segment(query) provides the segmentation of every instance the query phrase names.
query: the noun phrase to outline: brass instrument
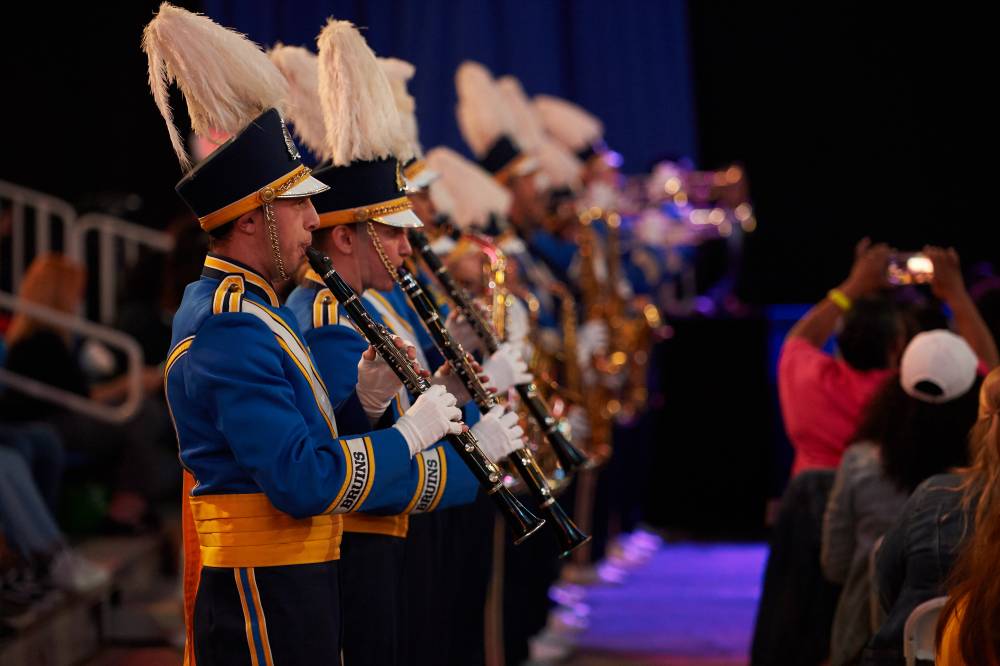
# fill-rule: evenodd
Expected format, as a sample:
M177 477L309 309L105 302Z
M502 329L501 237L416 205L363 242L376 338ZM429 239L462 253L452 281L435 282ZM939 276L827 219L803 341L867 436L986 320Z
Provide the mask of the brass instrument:
M658 309L646 298L634 297L631 309L626 303L620 288L622 277L620 230L621 218L617 213L592 208L580 215L581 288L588 318L599 318L605 320L609 329L611 344L607 354L603 357L595 359L594 367L603 381L604 388L614 387L607 398L606 415L613 419L631 420L644 409L648 396L646 376L651 347L662 326ZM601 286L596 269L596 255L597 239L593 224L598 219L605 221L608 232L606 250L607 282Z
M558 492L568 483L569 477L580 467L589 464L588 458L572 444L561 429L561 423L551 415L551 411L533 384L515 386L516 394L508 397L517 400L517 411L521 414L522 426L528 435L531 449L551 486ZM507 319L514 297L507 288L507 259L503 252L486 237L472 235L465 237L476 246L486 260L483 264L483 282L490 304L490 326L486 323L468 303L462 304L465 299L463 295L445 285L485 342L488 351L495 351L499 345L499 341L509 334ZM512 487L519 490L519 482L511 478ZM548 441L549 446L538 446L542 440ZM434 260L419 249L424 258ZM440 271L436 271L439 277L445 277Z
M612 353L612 362L627 364L625 383L621 393L621 411L624 418L631 419L644 409L648 398L647 379L647 369L652 345L662 326L662 321L657 307L644 297L633 297L634 314L628 313L619 287L622 279L622 255L620 237L621 217L613 211L604 217L608 229L607 250L608 275L609 287L606 292L609 300L609 327L616 332L611 338L621 342Z
M622 406L611 387L618 376L624 363L615 364L613 360L623 361L614 353L593 356L588 366L579 369L578 377L579 385L574 388L583 395L583 404L588 416L591 433L590 450L606 458L611 455L613 422ZM594 218L586 213L580 216L581 225L578 240L580 263L579 285L585 320L597 319L606 321L612 338L615 334L615 323L610 320L605 291L597 272L597 238L592 223ZM584 387L584 372L593 372L596 376L592 386ZM575 334L572 348L566 343L568 353L575 353Z

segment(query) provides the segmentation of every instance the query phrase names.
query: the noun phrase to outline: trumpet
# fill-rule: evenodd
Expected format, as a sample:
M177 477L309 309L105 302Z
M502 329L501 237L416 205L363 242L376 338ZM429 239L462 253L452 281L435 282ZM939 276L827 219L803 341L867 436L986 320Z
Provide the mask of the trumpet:
M484 414L499 404L497 398L485 388L472 366L464 349L453 339L441 320L437 307L409 272L401 266L398 270L398 280L439 350L466 387L480 411ZM561 546L561 557L566 557L574 550L590 540L574 523L554 498L545 476L528 448L522 447L511 454L509 459L542 512L555 530Z
M310 265L315 270L365 338L390 367L408 390L415 395L420 395L430 388L429 382L415 371L403 352L396 348L388 330L374 321L353 289L337 274L329 258L313 247L308 247L306 252ZM472 431L467 430L457 435L448 435L447 439L477 479L484 490L495 502L505 517L515 536L515 544L521 543L540 528L546 522L529 511L504 485L500 468L482 452Z

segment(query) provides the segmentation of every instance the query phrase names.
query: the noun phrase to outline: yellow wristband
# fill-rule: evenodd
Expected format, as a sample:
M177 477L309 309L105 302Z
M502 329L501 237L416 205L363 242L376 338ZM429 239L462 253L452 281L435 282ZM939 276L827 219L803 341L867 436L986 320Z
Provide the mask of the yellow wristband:
M827 295L828 298L843 311L846 312L852 308L852 300L840 290L835 288L830 290Z

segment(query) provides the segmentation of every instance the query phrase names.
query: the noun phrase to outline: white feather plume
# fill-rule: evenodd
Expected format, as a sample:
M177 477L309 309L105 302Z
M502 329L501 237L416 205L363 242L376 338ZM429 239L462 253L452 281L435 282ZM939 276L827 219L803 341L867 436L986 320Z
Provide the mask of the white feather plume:
M545 139L545 130L519 80L515 77L509 75L500 78L497 82L497 87L512 120L514 137L519 145L524 151L533 153L539 149Z
M397 58L378 58L379 63L391 84L398 111L415 112L415 100L407 91L408 82L415 74L415 66L408 62Z
M447 189L447 187L439 178L431 182L428 187L429 195L432 203L437 212L450 216L454 216L455 203Z
M509 211L512 197L509 191L498 183L488 172L449 148L437 147L428 152L426 158L428 167L439 173L440 177L434 184L440 183L452 202L451 218L457 226L464 230L484 227L488 222L491 214L505 216Z
M477 157L482 157L502 135L509 135L513 138L514 123L488 69L481 64L471 61L466 61L461 64L456 72L455 79L458 102L456 112L459 128L464 140Z
M555 96L537 95L534 99L534 106L538 113L547 132L572 151L582 150L602 138L604 131L603 125L600 120L577 105Z
M395 58L378 58L379 63L390 83L404 133L407 139L407 144L399 149L396 156L405 161L412 157L422 157L423 153L419 140L419 132L415 114L416 106L415 100L407 88L409 80L415 75L415 67L410 62Z
M155 101L166 123L171 142L183 169L190 169L191 161L174 122L169 102L169 85L174 82L184 95L193 131L203 137L211 137L214 133L237 134L262 112L271 107L282 108L287 89L284 78L259 47L244 35L220 26L207 17L174 6L165 2L143 32L142 47L148 58L149 84Z
M407 143L389 82L372 51L358 31L350 22L330 19L318 37L319 55L319 95L325 123L326 139L321 157L332 160L334 165L343 166L355 160L375 160L394 156L405 159L395 153Z
M314 154L321 151L325 141L326 133L322 111L320 106L319 89L318 58L314 53L303 47L288 46L278 43L267 53L271 60L286 79L288 86L288 98L286 108L287 118L293 125L296 134L301 140Z
M545 138L534 154L538 160L540 171L540 175L544 180L544 185L541 189L567 187L574 191L580 187L583 164L576 156L560 143L550 138Z

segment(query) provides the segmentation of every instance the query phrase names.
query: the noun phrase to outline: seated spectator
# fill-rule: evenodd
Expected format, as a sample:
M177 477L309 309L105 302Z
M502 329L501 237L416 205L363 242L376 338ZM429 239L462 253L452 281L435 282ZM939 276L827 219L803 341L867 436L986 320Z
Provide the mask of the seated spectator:
M957 513L963 514L965 525L971 525L971 534L966 534L954 570L947 582L948 601L939 620L939 649L936 663L946 666L996 666L1000 661L1000 581L996 574L997 554L1000 550L1000 401L1000 369L987 376L980 394L980 418L970 438L973 460L971 466L962 472L957 490L948 500L949 504L957 504Z
M848 279L810 310L789 332L781 352L778 371L779 398L786 430L795 450L793 475L807 469L831 469L837 467L851 436L857 428L863 407L897 364L907 341L907 325L899 310L879 292L888 286L887 271L890 249L886 244L871 245L866 238L856 247L856 258ZM923 250L934 263L935 276L931 290L951 309L956 329L966 340L988 370L998 363L997 348L963 283L957 255L953 249L928 247ZM836 338L839 357L831 356L821 351L842 318L843 326Z
M899 376L891 376L869 404L854 444L847 449L837 473L824 518L821 558L824 574L829 580L844 586L838 601L831 634L831 665L856 664L877 625L870 611L871 588L867 561L874 543L894 523L909 495L925 478L967 463L967 435L976 419L978 399L977 358L963 338L947 331L939 330L917 334L903 353Z
M48 580L65 590L80 592L102 585L108 578L107 572L78 555L70 548L33 483L24 459L16 452L0 447L0 524L7 544L20 555L31 573L21 578ZM9 585L17 582L17 577L4 576L5 592L10 592Z
M46 423L30 423L10 424L0 423L0 447L7 447L15 450L23 456L31 471L32 476L50 511L56 511L65 463L65 453L60 435L53 427Z
M0 419L7 423L43 422L53 425L59 432L67 449L85 456L100 473L112 472L108 481L114 490L109 510L109 518L115 529L137 530L148 516L149 500L177 487L176 465L167 460L176 456L172 442L161 441L166 418L143 408L131 421L119 427L9 388L0 397ZM70 332L19 312L10 324L5 337L7 348L6 368L11 371L51 386L109 404L115 404L123 400L127 392L127 380L123 377L99 384L90 383L79 361ZM59 255L43 255L32 261L18 293L24 299L70 315L79 311L84 291L85 275L82 267ZM144 370L144 389L157 395L162 389L162 375L155 367ZM170 470L170 478L166 479L162 470Z
M886 535L877 557L875 586L883 610L888 614L865 650L861 663L866 665L903 664L903 629L910 614L920 603L944 594L946 577L955 560L959 546L972 525L962 508L961 477L952 472L932 476L919 485L906 503L900 516ZM950 380L947 375L922 381L919 374L903 382L910 393L919 393L942 400L958 389L960 373L956 370L966 362L953 363ZM928 460L926 451L921 458Z

